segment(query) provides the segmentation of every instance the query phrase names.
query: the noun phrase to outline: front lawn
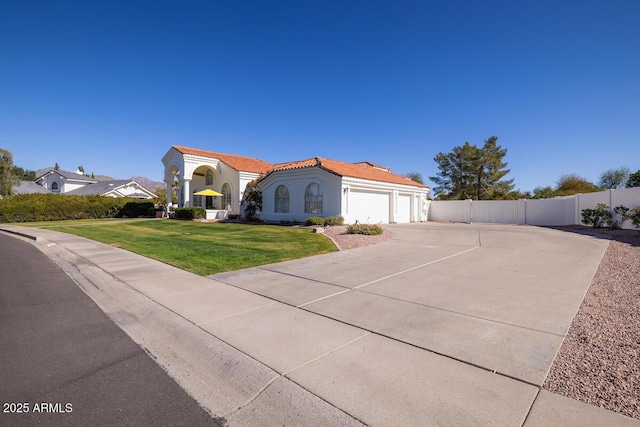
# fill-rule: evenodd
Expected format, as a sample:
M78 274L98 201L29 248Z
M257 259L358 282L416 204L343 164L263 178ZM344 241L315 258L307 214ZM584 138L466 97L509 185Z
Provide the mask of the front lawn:
M135 221L81 222L70 221L51 223L38 223L39 227L81 236L140 254L203 276L233 270L336 251L335 245L327 238L319 234L312 234L310 230L292 227L222 223L204 223L189 221L167 220L139 220Z

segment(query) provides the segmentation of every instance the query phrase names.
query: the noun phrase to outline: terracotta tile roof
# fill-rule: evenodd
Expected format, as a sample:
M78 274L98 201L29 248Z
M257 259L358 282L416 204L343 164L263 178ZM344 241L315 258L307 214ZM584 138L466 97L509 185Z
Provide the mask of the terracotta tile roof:
M238 171L249 172L264 174L273 169L273 165L265 161L253 158L215 152L174 145L173 148L183 154L192 155L210 158L214 158L218 159L232 168Z
M277 164L273 166L273 171L282 170L298 169L310 167L319 167L327 171L337 175L369 180L383 182L413 186L423 188L429 188L424 185L402 176L394 174L386 170L381 170L379 165L375 165L369 162L349 163L318 157L295 162Z
M357 162L353 164L359 165L372 167L377 168L383 170L387 172L391 172L391 169L385 166L379 165L368 161L365 161L361 162Z

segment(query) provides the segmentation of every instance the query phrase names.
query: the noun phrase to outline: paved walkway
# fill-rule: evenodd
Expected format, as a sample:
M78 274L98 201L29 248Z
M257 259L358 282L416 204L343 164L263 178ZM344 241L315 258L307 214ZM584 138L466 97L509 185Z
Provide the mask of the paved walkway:
M159 362L203 406L232 425L496 425L500 426L591 425L640 425L639 421L541 390L544 379L609 241L573 233L534 227L426 223L388 226L396 237L379 245L222 274L203 278L125 251L77 237L48 231L2 226L42 238L34 244L54 260L91 296L112 319Z

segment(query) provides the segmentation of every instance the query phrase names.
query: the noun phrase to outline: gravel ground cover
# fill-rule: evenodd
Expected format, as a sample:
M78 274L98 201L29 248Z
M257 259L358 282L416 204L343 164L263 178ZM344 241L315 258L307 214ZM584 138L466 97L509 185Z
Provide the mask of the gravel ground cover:
M391 239L394 235L389 231L385 229L384 230L383 234L375 236L362 235L358 234L347 234L347 230L348 226L333 226L324 228L324 234L332 240L338 247L338 249L343 250L352 249L379 243Z
M640 420L640 233L636 230L615 230L572 227L574 231L610 235L611 240L589 288L547 376L543 387L549 391L620 413Z

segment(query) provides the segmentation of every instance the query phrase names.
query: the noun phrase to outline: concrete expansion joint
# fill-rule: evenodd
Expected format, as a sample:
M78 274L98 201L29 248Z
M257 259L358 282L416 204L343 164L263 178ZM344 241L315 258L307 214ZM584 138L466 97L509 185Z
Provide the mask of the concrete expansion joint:
M530 404L529 408L522 424L521 427L524 427L527 423L528 419L531 414L534 405L539 396L542 389L542 387L540 386L536 386L537 388L536 394L534 398L532 400Z
M278 301L273 301L266 304L261 305L244 310L237 312L205 322L200 323L195 325L201 328L204 325L214 323L226 319L234 317L254 311L273 305L278 304ZM187 320L189 319L184 319Z
M302 385L297 383L287 376L295 371L315 362L353 344L371 334L373 333L367 331L367 332L356 338L348 342L334 348L310 360L284 372L283 372L269 380L265 385L252 396L241 406L227 414L223 415L223 418L228 418L241 411L241 410L249 405L262 395L269 387L272 383L279 379L284 379L293 383L294 383L309 393L340 411L344 412L343 410L328 402L324 399L306 388ZM353 415L346 413L352 418L357 419Z
M435 264L455 257L479 248L481 246L476 246L447 256L436 260L430 261L426 263L398 272L383 277L360 285L354 287L353 289L358 289L381 281L404 274L408 272L423 268L427 266Z
M312 278L298 275L281 271L259 266L255 268L262 270L283 275L300 279L317 283L324 284L345 288L345 286L330 282L326 281L319 280Z

